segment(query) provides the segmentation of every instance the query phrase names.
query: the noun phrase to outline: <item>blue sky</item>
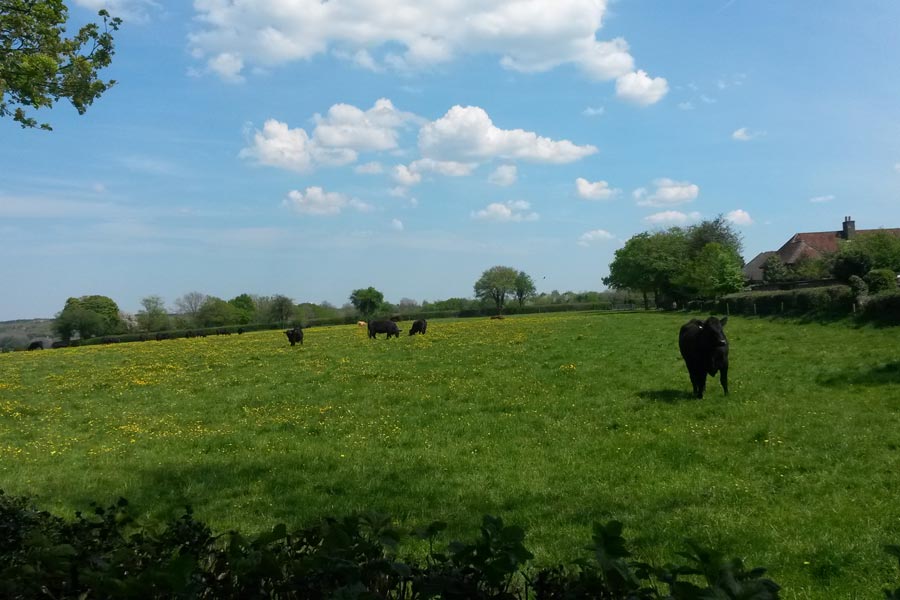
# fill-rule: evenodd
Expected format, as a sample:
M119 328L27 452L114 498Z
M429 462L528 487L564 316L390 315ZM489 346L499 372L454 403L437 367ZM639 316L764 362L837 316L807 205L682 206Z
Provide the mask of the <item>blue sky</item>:
M53 316L70 296L104 294L132 313L145 295L161 295L169 305L189 290L229 298L241 293L284 294L300 301L344 303L353 289L374 285L391 301L471 296L473 283L486 268L502 263L533 275L540 291L600 289L614 251L635 233L726 214L744 235L744 258L777 247L796 231L837 230L845 214L853 216L859 229L900 226L900 2L807 2L603 0L387 0L127 1L76 0L69 3L73 24L87 21L104 5L126 20L116 37L117 53L105 76L120 82L80 117L66 103L36 116L53 124L54 132L23 130L9 120L0 124L0 282L0 320Z

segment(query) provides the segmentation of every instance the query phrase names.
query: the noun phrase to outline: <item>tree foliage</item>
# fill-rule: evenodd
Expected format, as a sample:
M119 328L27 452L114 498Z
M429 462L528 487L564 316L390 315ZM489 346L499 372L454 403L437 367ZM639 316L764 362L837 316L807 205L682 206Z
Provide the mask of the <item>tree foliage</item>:
M100 295L90 295L77 298L72 297L68 298L63 309L55 318L53 327L55 332L63 339L68 341L77 333L80 338L84 339L123 331L124 327L117 304L110 298Z
M141 303L143 310L139 311L136 316L138 326L141 330L150 332L157 331L163 331L170 328L169 318L162 297L155 295L142 298Z
M270 322L276 322L281 323L283 327L287 322L291 320L295 311L295 306L294 301L290 298L280 294L273 296L269 305L269 318Z
M369 318L383 304L384 300L383 294L371 286L367 288L354 290L349 297L351 303L364 317Z
M243 293L228 301L229 304L235 308L237 320L236 321L237 324L247 324L254 321L256 313L256 304L253 299L249 294Z
M743 285L740 235L722 215L686 228L674 227L661 231L640 233L629 239L624 246L615 252L614 259L609 266L611 274L603 279L604 284L616 289L630 289L642 292L645 307L649 307L649 296L652 295L657 306L669 300L677 301L700 297L714 297L730 291L738 291Z
M236 323L238 315L236 308L224 300L220 298L212 296L207 296L198 310L196 317L196 325L203 327L219 327Z
M475 296L480 299L494 301L498 314L502 312L506 297L516 293L516 282L519 272L510 267L502 266L495 266L486 270L474 285Z
M115 51L112 32L117 31L122 19L111 17L105 9L98 12L103 24L91 23L85 25L71 38L64 37L69 11L62 0L0 0L0 117L10 116L24 128L52 129L48 123L39 123L25 110L51 107L62 98L68 100L80 114L111 86L115 84L114 80L104 81L98 77L99 71L110 64Z
M528 274L521 270L517 275L515 281L515 288L514 293L519 306L523 306L526 300L534 296L536 292L536 287L532 278Z

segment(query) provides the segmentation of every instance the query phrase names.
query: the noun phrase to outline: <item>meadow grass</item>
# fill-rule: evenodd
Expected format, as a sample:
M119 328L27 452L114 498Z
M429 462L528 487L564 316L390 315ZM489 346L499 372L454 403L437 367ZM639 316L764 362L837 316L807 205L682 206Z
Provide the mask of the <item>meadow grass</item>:
M673 560L687 537L769 569L789 598L876 598L882 587L898 578L881 545L900 542L900 330L732 318L726 328L731 344L730 397L710 378L705 399L692 399L688 376L677 349L677 333L685 314L576 314L429 322L428 335L371 341L356 325L307 329L304 346L291 348L281 331L0 355L0 488L10 494L35 495L40 507L66 514L123 496L149 518L174 517L188 504L216 530L261 531L280 521L298 527L322 516L373 510L391 514L404 527L446 520L450 537L472 537L484 513L527 528L527 544L541 565L583 557L592 523L613 518L623 521L637 557L660 564Z

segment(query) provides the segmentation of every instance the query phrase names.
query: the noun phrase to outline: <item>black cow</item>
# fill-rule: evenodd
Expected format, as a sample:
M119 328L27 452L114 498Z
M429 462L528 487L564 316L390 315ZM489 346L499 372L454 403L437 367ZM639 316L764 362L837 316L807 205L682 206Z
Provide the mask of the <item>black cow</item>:
M293 329L287 330L284 332L292 346L299 342L302 347L303 343L303 337L304 337L302 329L299 327L294 327Z
M156 334L155 339L158 341L166 340L167 339L171 339L170 333L160 332Z
M44 348L43 342L41 340L37 340L32 342L31 342L27 348L28 351L39 350L43 350Z
M707 374L714 377L719 371L721 384L726 396L728 392L727 374L728 370L728 343L723 328L727 322L727 317L720 320L715 317L710 317L705 322L694 318L680 328L679 339L679 348L689 372L695 396L702 399L705 390Z
M415 334L426 334L427 322L425 319L414 320L409 333L410 337Z
M395 322L387 320L382 320L378 321L370 321L368 325L368 337L371 339L375 339L377 333L386 333L388 339L392 336L399 338L399 328Z
M51 344L51 348L54 349L64 348L69 346L69 342L60 340L56 341L55 341Z

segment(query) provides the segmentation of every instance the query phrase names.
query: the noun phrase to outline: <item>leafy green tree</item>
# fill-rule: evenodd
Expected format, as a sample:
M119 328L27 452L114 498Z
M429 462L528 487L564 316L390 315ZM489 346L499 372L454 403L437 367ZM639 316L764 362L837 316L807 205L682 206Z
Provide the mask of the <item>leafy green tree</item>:
M686 229L687 242L687 251L692 257L700 254L709 243L718 243L723 247L731 250L740 258L742 251L742 236L725 217L721 214L712 220L705 220Z
M500 266L495 266L486 270L474 285L474 292L476 297L484 301L491 301L495 304L498 314L501 314L507 296L515 294L516 290L516 282L519 272L510 267Z
M37 120L26 113L26 109L38 109L52 106L61 99L67 99L80 114L111 86L115 84L114 80L104 81L98 78L99 71L110 64L114 53L113 31L117 31L122 19L111 17L105 9L98 12L103 24L91 23L85 25L71 38L64 37L69 11L62 0L0 0L0 117L10 116L24 128L39 127L46 130L52 129L48 123L38 124Z
M762 268L763 274L763 279L765 282L774 283L787 281L792 278L792 274L788 268L777 254L773 254L767 258Z
M371 286L367 288L354 290L348 298L357 311L367 319L380 308L384 301L383 294Z
M270 322L278 322L283 326L292 319L295 311L295 305L292 299L280 294L277 294L271 298L269 306L269 318Z
M536 292L536 288L533 279L528 274L521 270L516 276L514 293L519 306L523 306L526 300L534 296Z
M91 295L78 298L69 297L62 311L56 316L53 327L55 332L68 342L76 333L83 339L124 331L124 325L120 317L119 308L113 300L105 296L97 295Z
M237 324L247 324L254 321L256 310L256 305L253 299L250 295L245 293L237 296L227 302L237 310Z
M169 316L165 308L163 299L159 296L154 295L142 298L141 303L143 309L137 313L136 317L139 329L150 332L157 331L164 331L170 328Z
M236 323L238 318L237 309L223 299L212 296L207 296L198 311L196 318L197 325L203 327L219 327Z
M696 291L703 298L718 298L723 295L739 291L744 288L744 279L741 267L743 262L733 249L716 242L710 242L689 263L679 279L681 284Z
M683 229L675 227L668 230L653 233L645 232L635 235L626 242L625 246L615 252L613 261L610 265L610 274L602 280L604 284L615 289L628 289L637 291L642 294L645 309L649 308L649 294L653 295L655 304L659 305L662 296L675 296L684 293L676 289L676 281L684 270L687 257L687 239Z

